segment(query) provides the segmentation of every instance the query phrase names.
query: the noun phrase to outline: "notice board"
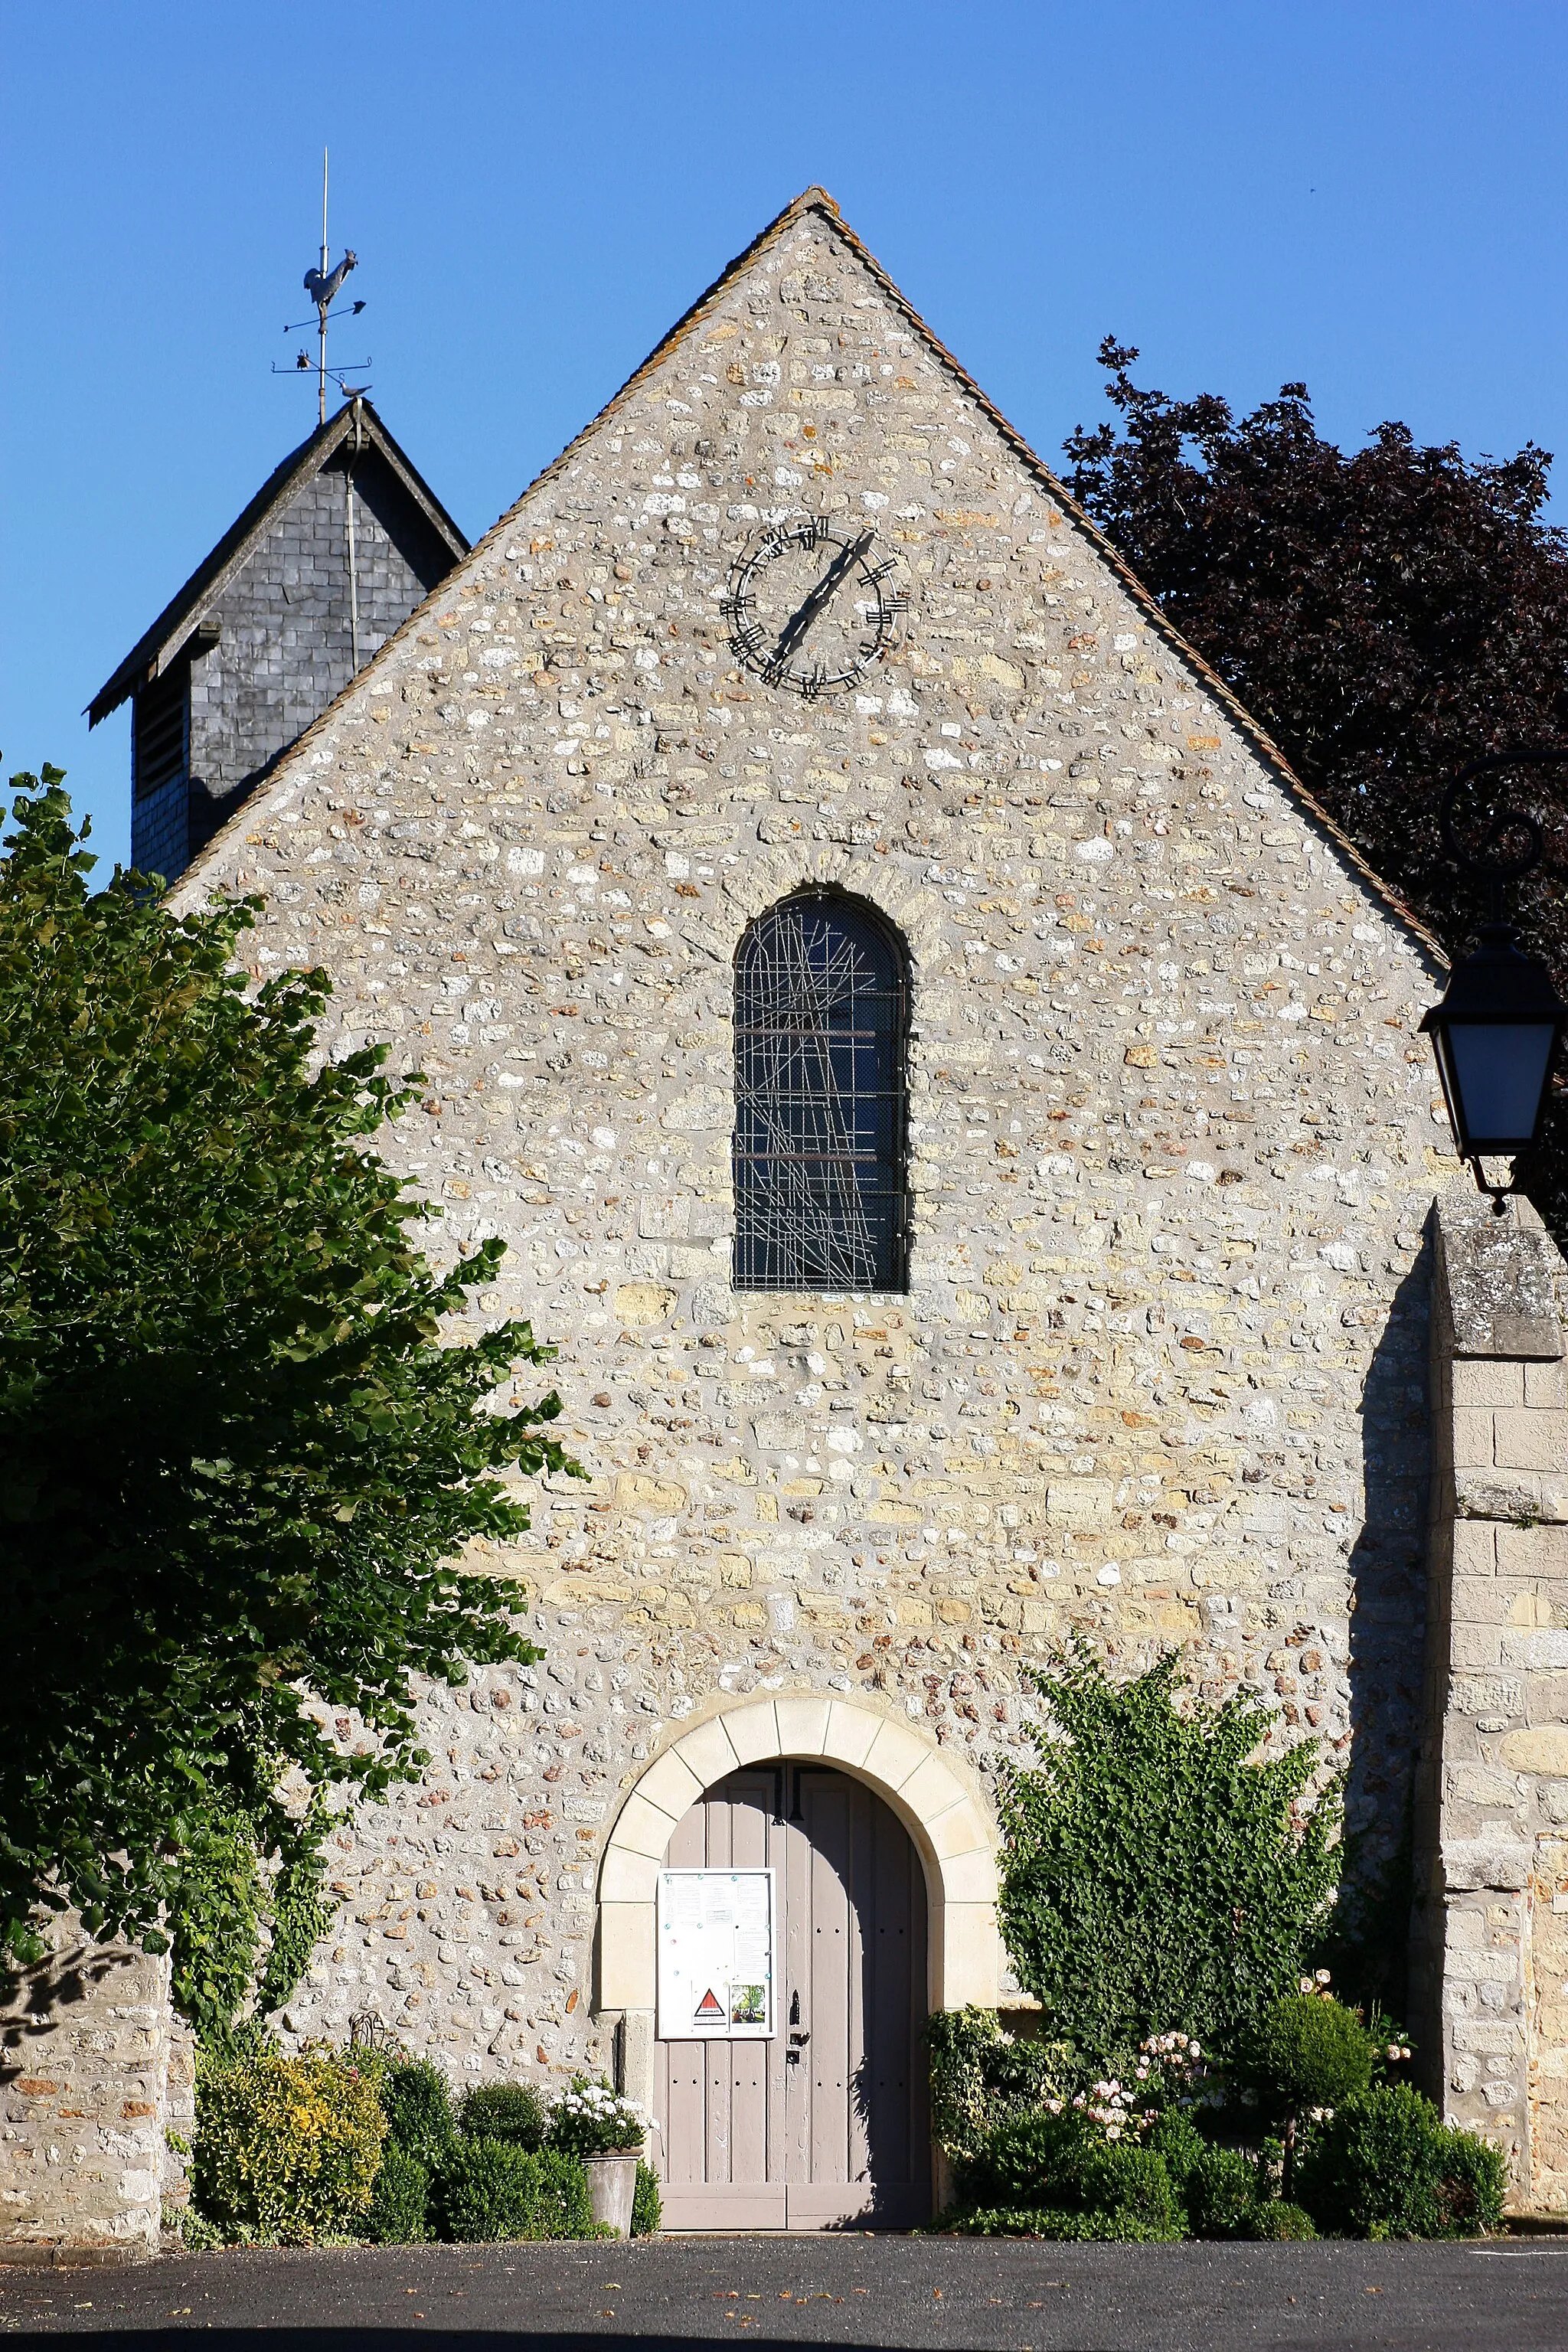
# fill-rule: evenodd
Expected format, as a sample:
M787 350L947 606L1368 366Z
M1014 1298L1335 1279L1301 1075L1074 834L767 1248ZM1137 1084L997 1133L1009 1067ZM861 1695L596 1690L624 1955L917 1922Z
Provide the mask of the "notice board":
M658 2036L664 2040L771 2038L774 2032L775 1871L771 1868L670 1869L659 1873L658 1895Z

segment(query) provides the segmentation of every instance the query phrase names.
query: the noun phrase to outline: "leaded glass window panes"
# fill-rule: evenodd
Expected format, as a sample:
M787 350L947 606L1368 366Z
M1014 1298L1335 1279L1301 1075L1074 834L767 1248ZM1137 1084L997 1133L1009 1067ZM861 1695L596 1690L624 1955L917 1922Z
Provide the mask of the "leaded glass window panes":
M840 1292L902 1289L906 1281L904 1207L906 971L901 943L872 910L847 898L816 894L787 899L750 925L737 959L735 1035L737 1104L733 1153L736 1209L735 1287L745 1289Z

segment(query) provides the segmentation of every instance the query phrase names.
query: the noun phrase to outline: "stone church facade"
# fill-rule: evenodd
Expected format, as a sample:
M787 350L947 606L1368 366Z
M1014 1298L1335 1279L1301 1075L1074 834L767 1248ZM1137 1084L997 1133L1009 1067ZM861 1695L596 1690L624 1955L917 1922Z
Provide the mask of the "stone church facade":
M1205 1693L1245 1689L1347 1771L1366 1866L1394 1870L1409 1835L1424 1721L1434 1194L1470 1231L1419 1021L1442 985L1442 958L816 190L738 259L609 404L413 615L195 864L174 903L258 892L257 975L323 964L333 977L328 1050L388 1038L429 1089L385 1139L387 1158L441 1205L437 1247L507 1240L489 1312L525 1316L556 1349L563 1430L588 1483L563 1480L531 1495L532 1533L482 1564L519 1581L545 1662L429 1694L427 1780L344 1829L331 1882L342 1911L286 2018L290 2034L335 2033L372 2011L459 2079L614 2068L677 2137L675 2074L656 2034L655 1880L801 1767L868 1788L913 1842L931 2005L1017 2000L997 1943L994 1777L1036 1712L1027 1669L1077 1628L1122 1669L1176 1643ZM901 1255L890 1287L737 1284L736 985L760 927L789 908L876 922L901 957ZM783 630L763 625L771 548L849 593L841 682L784 660ZM1540 2080L1527 2077L1516 1895L1468 1900L1500 1950L1497 1900L1513 1901L1512 2055L1471 2060L1477 2111L1520 2152ZM1435 2005L1458 1965L1428 1937Z

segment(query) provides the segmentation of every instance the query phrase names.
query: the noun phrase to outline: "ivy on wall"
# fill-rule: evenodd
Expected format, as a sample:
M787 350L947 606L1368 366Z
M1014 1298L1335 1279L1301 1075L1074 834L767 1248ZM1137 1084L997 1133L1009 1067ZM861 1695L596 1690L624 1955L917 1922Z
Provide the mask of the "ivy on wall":
M324 1892L324 1840L332 1819L318 1798L279 1843L269 1841L269 1824L276 1815L233 1811L208 1817L183 1856L167 1920L172 1953L172 1991L175 2008L191 2024L203 2050L228 2055L264 2041L268 2021L283 2009L302 1979L333 1913Z
M1331 1915L1342 1863L1340 1780L1308 1800L1320 1753L1310 1738L1278 1754L1258 1753L1277 1718L1238 1696L1220 1705L1179 1705L1180 1662L1169 1653L1140 1677L1117 1685L1082 1641L1065 1650L1037 1683L1052 1720L1035 1733L1039 1763L1013 1770L1003 1789L1002 1930L1022 1985L1042 2002L1046 2032L1069 2041L1083 2062L1108 2068L1126 2062L1142 2039L1177 2021L1203 2041L1227 2040L1295 1987Z

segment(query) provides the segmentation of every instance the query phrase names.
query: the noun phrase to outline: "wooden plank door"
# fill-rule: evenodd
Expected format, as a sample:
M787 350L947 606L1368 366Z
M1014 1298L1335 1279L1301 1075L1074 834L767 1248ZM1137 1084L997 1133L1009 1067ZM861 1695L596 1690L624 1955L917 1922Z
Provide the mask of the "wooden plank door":
M708 1793L678 1827L666 1858L672 1868L772 1864L779 1874L774 2038L767 2041L658 2043L655 2113L663 2138L664 2213L668 2229L908 2228L930 2211L930 2144L919 2030L925 2015L926 1918L923 1874L908 1835L879 1798L844 1774L806 1764L790 1763L733 1775Z
M664 2222L667 2228L764 2230L786 2227L784 2147L784 2045L776 2035L772 2040L662 2042L656 2044L655 2116L663 2138ZM783 1875L782 1769L731 1775L689 1811L672 1836L665 1861L671 1869L775 1865Z

